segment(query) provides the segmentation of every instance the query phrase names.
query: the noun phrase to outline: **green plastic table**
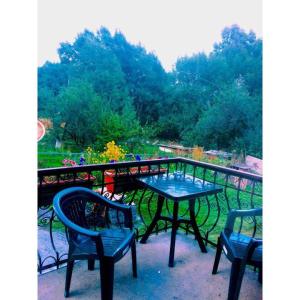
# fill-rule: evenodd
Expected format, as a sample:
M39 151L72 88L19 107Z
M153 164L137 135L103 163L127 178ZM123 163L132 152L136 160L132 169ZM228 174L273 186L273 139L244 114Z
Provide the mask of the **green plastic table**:
M172 224L171 238L169 260L169 267L174 267L174 255L175 249L176 233L180 223L186 223L192 226L196 239L202 252L207 252L206 248L196 222L195 213L195 202L196 198L219 193L223 190L220 186L210 183L189 175L183 174L163 174L137 178L138 181L147 188L157 193L158 197L157 209L153 219L146 231L140 242L145 243L159 220L170 221ZM178 214L179 202L183 201L188 199L189 203L189 209L190 219L178 218ZM166 198L174 202L173 211L173 216L171 217L161 215L163 204Z

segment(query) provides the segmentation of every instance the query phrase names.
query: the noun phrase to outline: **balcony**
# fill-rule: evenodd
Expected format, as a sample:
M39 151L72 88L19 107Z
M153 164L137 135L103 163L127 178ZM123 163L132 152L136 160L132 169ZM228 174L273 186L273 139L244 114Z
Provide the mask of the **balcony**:
M137 243L138 275L137 280L132 277L130 255L125 256L123 260L116 264L114 290L114 299L226 299L228 290L230 270L230 263L222 256L218 274L211 275L215 252L216 240L225 223L228 210L232 208L243 209L262 206L262 176L182 158L172 158L133 162L124 162L109 164L80 166L76 167L45 169L38 171L38 205L39 245L38 253L39 299L63 299L67 245L62 225L53 213L52 206L53 194L67 186L85 186L94 189L112 200L125 203L133 207L135 223L135 229L138 240L142 237L153 216L157 200L157 195L139 185L135 179L138 176L148 176L152 174L169 173L180 170L186 174L223 186L223 192L218 194L196 199L196 218L199 229L207 245L208 253L202 253L193 237L191 228L187 225L181 226L176 239L175 260L175 268L168 268L168 258L170 242L169 221L160 222L146 244ZM78 262L75 266L71 286L70 299L100 299L100 279L98 263L94 271L88 271L86 262ZM262 299L262 287L257 280L257 273L254 269L249 267L246 271L241 290L240 299ZM239 230L254 236L260 236L262 231L262 224L260 219L244 219L238 224ZM172 212L172 205L167 202L163 209L166 214ZM185 217L186 209L183 202L178 214Z

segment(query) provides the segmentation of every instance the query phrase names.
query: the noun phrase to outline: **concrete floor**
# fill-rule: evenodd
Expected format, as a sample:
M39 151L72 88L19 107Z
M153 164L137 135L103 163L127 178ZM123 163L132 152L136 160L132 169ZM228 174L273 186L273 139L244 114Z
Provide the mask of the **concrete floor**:
M230 262L222 255L219 267L219 271L217 275L211 275L215 252L215 249L208 247L208 253L201 253L198 245L191 235L186 236L184 233L178 233L176 240L175 261L175 268L168 268L168 262L170 238L170 232L157 234L150 237L145 245L137 243L138 279L132 278L131 259L130 252L120 261L115 266L114 299L127 300L133 299L162 300L204 299L204 300L227 299L230 270ZM87 262L82 261L75 264L72 279L69 299L100 299L100 282L99 265L96 261L96 266L94 271L87 271ZM64 299L65 268L60 269L38 276L38 296L40 300L55 300ZM240 300L245 299L249 299L257 300L262 299L262 285L257 282L257 274L252 269L248 269L245 274L240 294Z

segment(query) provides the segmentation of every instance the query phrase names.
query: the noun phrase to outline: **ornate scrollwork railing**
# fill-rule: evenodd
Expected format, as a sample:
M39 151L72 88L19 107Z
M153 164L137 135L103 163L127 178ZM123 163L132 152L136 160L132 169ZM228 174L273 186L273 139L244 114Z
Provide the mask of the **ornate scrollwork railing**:
M228 211L232 209L244 209L262 206L262 177L258 175L183 158L172 158L168 159L162 159L105 164L55 168L38 170L38 269L40 273L51 268L57 268L66 262L67 254L67 244L64 228L53 212L52 201L55 194L66 187L75 186L84 186L90 188L112 200L132 205L135 222L135 228L138 239L142 236L153 217L156 208L157 194L141 187L135 179L138 176L147 176L155 174L168 174L178 170L190 175L219 185L223 187L223 193L197 198L195 207L197 223L207 243L215 246L217 237L224 226ZM243 231L254 236L262 235L262 220L258 218L244 218L236 225L238 230ZM166 230L171 227L169 221L161 221L156 227L155 232ZM163 210L165 214L172 214L173 205L172 201L166 201ZM187 214L188 207L184 200L180 205L179 212L183 219ZM193 230L186 224L180 227L187 234Z

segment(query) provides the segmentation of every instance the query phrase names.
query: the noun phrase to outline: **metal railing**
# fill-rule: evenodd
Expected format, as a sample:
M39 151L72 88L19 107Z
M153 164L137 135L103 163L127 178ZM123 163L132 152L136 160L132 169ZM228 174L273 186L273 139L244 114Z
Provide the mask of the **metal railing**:
M147 176L155 174L169 174L180 169L183 173L223 186L223 193L197 198L195 207L197 224L207 244L216 245L217 238L225 224L228 211L232 209L244 209L262 206L262 176L185 158L173 158L123 162L94 165L42 169L38 170L38 222L39 230L38 269L40 273L50 268L57 268L66 262L67 254L67 243L65 237L64 227L56 217L52 208L53 197L58 191L70 186L85 186L96 191L112 200L128 204L133 207L137 239L141 238L152 219L156 210L157 194L139 185L135 178L139 176ZM253 236L261 236L262 226L262 220L257 218L245 218L236 224L238 231L244 231ZM161 221L155 228L156 233L169 229L171 224L167 221ZM188 213L187 201L182 201L180 205L179 214L184 218ZM165 214L172 215L172 201L166 201L163 210ZM180 227L187 234L193 232L188 224Z

